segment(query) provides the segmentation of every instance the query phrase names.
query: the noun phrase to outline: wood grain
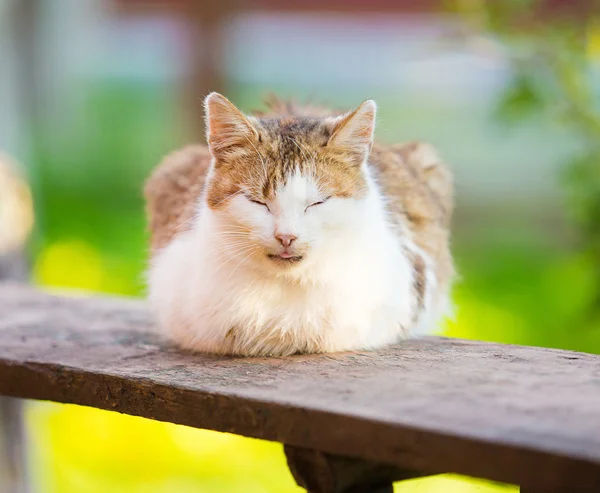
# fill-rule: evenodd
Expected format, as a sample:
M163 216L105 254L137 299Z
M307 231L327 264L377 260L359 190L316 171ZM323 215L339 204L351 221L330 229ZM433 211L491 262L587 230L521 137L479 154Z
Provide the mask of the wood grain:
M75 403L166 421L283 442L288 445L358 458L427 473L453 472L523 485L535 491L600 491L600 357L582 353L439 338L418 339L376 352L265 359L229 358L182 353L155 333L150 315L143 302L102 298L56 297L14 284L0 285L0 393L11 396Z

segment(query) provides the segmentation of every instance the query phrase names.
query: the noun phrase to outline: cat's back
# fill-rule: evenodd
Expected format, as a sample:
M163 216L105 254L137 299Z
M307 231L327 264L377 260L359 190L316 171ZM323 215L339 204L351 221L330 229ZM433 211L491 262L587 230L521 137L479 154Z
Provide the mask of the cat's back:
M441 160L432 145L422 142L412 142L403 144L391 145L374 144L369 160L378 182L387 200L390 211L396 220L402 219L409 222L411 229L419 230L431 224L448 228L454 207L452 174L446 164Z
M209 150L204 145L192 145L173 152L166 156L154 170L146 182L144 190L149 229L151 234L151 247L154 252L166 246L177 233L189 229L190 223L194 216L198 199L203 190L206 177L211 161Z
M402 228L408 228L416 245L427 253L435 262L438 282L443 285L449 283L453 273L453 268L449 245L450 226L454 205L453 178L450 169L439 157L432 145L422 142L412 142L403 144L392 145L374 144L369 160L377 180L386 200L392 221Z

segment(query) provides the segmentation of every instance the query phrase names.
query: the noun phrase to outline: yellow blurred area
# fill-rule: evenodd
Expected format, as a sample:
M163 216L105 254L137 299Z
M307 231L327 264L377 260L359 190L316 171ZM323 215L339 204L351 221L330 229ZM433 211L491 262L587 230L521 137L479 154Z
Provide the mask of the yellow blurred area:
M142 493L189 493L207 492L216 493L291 493L305 491L296 486L286 466L282 445L205 430L200 430L83 407L36 402L29 406L26 418L31 431L34 466L42 473L35 477L44 484L34 491L56 491L62 493ZM519 491L513 487L466 479L457 476L445 475L399 483L396 490L403 493L485 493Z
M500 335L506 336L507 333L517 333L525 327L525 322L519 318L518 314L481 300L474 293L459 293L455 298L456 305L463 308L468 306L468 309L459 309L455 319L446 324L445 336L466 339L478 339L478 335L482 326L493 328L497 328Z
M35 491L58 491L62 493L149 492L243 492L254 493L303 491L296 485L286 467L281 445L203 430L199 430L82 407L44 403L34 403L28 408L27 421L32 430L33 451L39 451L35 466L43 473L39 476L44 485Z
M125 277L121 277L115 270L107 268L100 251L92 245L78 238L57 241L43 248L35 261L33 272L34 280L38 284L62 288L73 288L101 292L118 292L125 291L128 281Z
M600 59L600 18L590 23L590 26L588 30L587 43L587 52L590 59Z

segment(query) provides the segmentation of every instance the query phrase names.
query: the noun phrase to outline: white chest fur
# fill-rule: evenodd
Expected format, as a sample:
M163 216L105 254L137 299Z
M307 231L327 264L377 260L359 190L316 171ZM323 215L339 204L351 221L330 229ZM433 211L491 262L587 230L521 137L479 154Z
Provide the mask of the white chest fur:
M283 355L298 352L316 352L374 348L391 343L408 335L415 318L416 303L412 269L401 240L386 224L384 212L375 204L374 216L362 222L363 226L343 240L343 247L333 242L330 248L322 248L306 267L286 274L276 275L242 262L229 262L223 258L217 223L209 210L202 210L195 228L178 236L153 259L149 275L150 299L157 313L161 327L182 346L195 350L222 353Z

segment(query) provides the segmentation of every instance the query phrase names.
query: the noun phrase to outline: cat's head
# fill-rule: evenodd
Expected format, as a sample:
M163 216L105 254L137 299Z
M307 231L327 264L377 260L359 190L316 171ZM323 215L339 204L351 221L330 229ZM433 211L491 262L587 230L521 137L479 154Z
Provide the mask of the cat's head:
M313 117L290 114L262 117L246 116L221 94L213 93L206 98L207 141L213 158L205 193L206 206L212 210L219 223L223 249L241 261L249 260L263 267L287 271L299 269L326 255L335 255L356 232L358 221L364 220L365 199L369 187L365 166L372 144L376 111L375 103L369 100L360 105L355 111L339 116Z

